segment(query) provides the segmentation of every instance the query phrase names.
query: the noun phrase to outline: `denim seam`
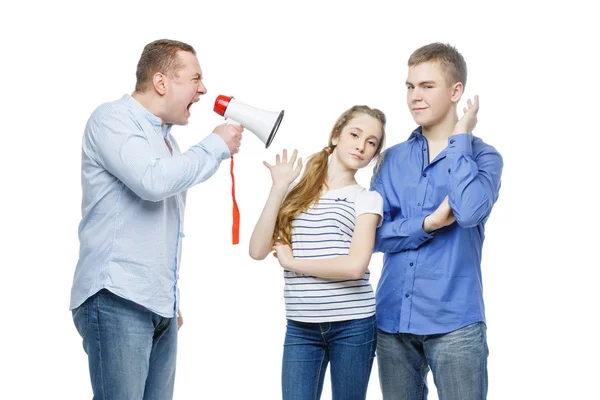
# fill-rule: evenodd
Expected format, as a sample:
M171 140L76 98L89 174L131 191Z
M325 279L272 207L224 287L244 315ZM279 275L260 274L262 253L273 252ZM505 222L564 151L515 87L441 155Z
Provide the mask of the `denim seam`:
M481 359L480 372L482 376L480 380L480 393L484 395L485 388L487 384L487 368L486 364L487 356L485 353ZM486 343L487 341L485 336L486 332L484 332L483 323L479 322L480 335L481 341L481 347L484 352L486 352ZM484 399L487 394L485 392Z
M426 364L426 358L424 357L422 357L421 368L420 367L421 382L421 386L419 396L419 400L424 400L424 389L426 382L426 375L423 374L423 371Z
M87 300L83 303L77 308L73 310L73 317L76 329L82 338L84 343L89 329L89 310ZM75 320L76 315L80 313L84 313L84 322L82 328L82 332L81 333L78 325Z
M89 327L89 309L88 304L85 304L85 308L81 311L85 311L85 321L84 340L87 335L87 334Z
M372 330L371 359L375 358L376 354L377 338L377 334L376 319L373 315L372 320Z
M106 400L106 393L105 389L104 380L102 356L102 342L100 336L100 329L99 312L101 295L96 296L96 324L97 334L98 352L99 362L100 376L102 395L103 399Z
M322 354L322 358L320 363L319 368L317 372L316 379L315 383L314 400L317 400L319 396L318 397L319 390L320 372L323 366L323 362L325 355L325 350L323 350Z

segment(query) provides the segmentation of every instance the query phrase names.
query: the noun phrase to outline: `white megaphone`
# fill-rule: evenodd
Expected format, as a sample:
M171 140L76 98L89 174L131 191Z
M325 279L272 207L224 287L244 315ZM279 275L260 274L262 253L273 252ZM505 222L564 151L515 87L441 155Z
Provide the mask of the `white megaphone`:
M231 96L219 95L215 101L214 107L214 111L227 119L232 119L254 134L265 144L265 148L268 148L272 142L279 127L284 115L284 111L276 112L266 111L258 109L237 101ZM231 161L232 197L233 203L232 218L233 216L232 231L232 244L239 244L240 215L235 196L234 162L232 156Z
M265 148L268 148L272 142L279 127L284 115L284 110L280 111L267 111L255 108L235 100L233 96L219 95L215 101L214 107L214 111L218 114L228 119L231 119L240 124L254 134L265 144Z

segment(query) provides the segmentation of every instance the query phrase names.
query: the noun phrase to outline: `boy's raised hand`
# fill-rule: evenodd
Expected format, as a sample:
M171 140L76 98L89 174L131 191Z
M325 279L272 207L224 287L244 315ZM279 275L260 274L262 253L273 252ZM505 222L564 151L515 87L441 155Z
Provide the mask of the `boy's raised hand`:
M464 115L457 122L454 127L453 134L459 134L464 133L471 134L477 123L477 115L479 108L479 104L478 95L475 95L473 103L470 98L467 103L467 107L463 108Z

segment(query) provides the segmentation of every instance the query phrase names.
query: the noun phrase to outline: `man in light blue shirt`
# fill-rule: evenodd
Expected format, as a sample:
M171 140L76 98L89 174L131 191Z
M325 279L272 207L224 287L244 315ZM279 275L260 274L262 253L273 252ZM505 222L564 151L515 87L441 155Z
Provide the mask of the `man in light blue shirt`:
M93 112L86 125L82 145L82 219L79 227L80 253L72 287L70 308L88 358L94 398L171 399L173 394L177 343L179 293L177 284L179 273L186 190L214 175L223 160L238 152L243 129L240 125L221 124L201 142L182 154L170 132L172 125L187 125L191 107L207 92L202 80L202 72L193 47L180 41L158 40L145 46L137 67L135 93L100 106Z
M455 110L466 85L467 70L463 56L452 46L433 42L416 50L408 61L407 103L414 120L419 126L406 141L389 148L379 169L373 177L372 188L381 194L384 200L384 219L376 234L375 251L384 252L384 264L376 295L376 312L379 331L377 349L380 383L384 399L427 399L427 375L431 367L440 399L453 400L463 399L482 400L487 396L487 347L481 264L485 225L499 194L503 161L501 155L491 146L471 134L477 122L478 98L468 102L460 121Z

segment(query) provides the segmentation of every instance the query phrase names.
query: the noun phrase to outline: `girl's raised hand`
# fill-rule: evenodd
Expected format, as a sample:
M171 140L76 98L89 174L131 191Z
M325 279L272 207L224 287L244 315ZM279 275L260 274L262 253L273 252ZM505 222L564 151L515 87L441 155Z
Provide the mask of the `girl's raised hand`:
M296 167L295 165L298 152L295 149L288 162L287 151L288 150L284 149L281 157L277 153L275 166L263 161L263 164L270 170L274 186L284 186L287 188L300 174L302 167L302 158L298 158Z

